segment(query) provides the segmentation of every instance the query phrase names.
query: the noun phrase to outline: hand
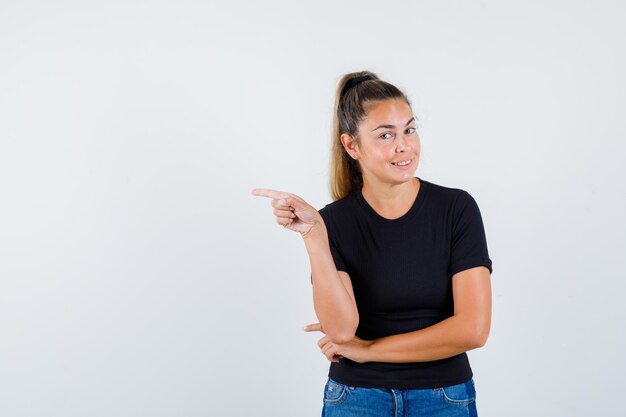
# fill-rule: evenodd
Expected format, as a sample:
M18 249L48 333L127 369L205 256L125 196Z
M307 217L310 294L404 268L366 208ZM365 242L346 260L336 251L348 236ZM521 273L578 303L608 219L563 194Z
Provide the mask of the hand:
M369 361L369 347L375 342L361 339L355 336L349 342L341 344L337 344L331 341L327 336L325 336L318 341L318 345L323 353L330 362L339 362L340 359L344 357L358 363L364 363ZM319 331L324 333L320 323L315 323L304 327L304 331Z
M251 191L253 195L272 198L271 204L274 209L274 213L277 222L286 228L300 233L303 237L318 229L320 224L323 224L323 220L316 209L307 203L303 199L296 195L270 189L258 188Z

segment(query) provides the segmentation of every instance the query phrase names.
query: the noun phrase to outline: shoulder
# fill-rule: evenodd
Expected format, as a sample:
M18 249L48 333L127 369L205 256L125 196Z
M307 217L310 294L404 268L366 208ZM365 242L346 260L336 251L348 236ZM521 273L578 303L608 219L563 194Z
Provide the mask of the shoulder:
M341 199L331 202L327 204L322 208L318 210L321 213L336 213L352 209L354 203L355 197L355 193L347 196Z
M434 185L432 195L434 196L432 200L438 202L432 205L438 211L444 214L452 222L453 230L460 231L470 226L475 227L482 226L482 214L476 199L467 190L460 188L438 185Z
M354 192L353 194L327 204L322 208L318 210L327 225L341 223L354 216L354 212L356 208L356 198Z
M419 180L428 187L428 195L430 203L443 209L444 207L454 209L465 205L474 200L470 193L464 189L458 188L459 187L446 186L419 178L421 179Z

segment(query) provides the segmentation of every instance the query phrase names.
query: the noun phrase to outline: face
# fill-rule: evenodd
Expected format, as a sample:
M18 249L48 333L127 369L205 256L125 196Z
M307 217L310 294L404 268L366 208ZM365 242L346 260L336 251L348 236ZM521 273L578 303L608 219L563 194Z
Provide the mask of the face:
M370 182L392 184L400 184L412 180L416 171L420 154L420 140L416 130L416 121L409 105L401 99L391 99L368 104L366 117L361 123L358 128L361 143L357 144L355 139L350 135L345 133L340 136L345 149L360 165L364 182Z

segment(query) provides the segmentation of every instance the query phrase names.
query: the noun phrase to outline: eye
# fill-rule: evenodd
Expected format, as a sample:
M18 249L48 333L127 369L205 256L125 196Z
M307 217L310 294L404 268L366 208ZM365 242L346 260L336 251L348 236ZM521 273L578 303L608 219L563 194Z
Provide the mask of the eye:
M408 128L406 132L409 134L414 133L415 133L416 129L417 128L412 127L410 128Z
M385 139L391 139L392 135L392 134L388 132L383 134L378 138ZM388 136L385 135L390 135Z

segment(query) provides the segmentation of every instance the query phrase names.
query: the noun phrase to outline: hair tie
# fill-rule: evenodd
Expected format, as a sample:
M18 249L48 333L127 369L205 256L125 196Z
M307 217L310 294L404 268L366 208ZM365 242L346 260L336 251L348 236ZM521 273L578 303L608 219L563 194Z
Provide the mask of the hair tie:
M373 79L368 75L364 75L366 76L361 76L349 79L344 86L343 90L343 94L345 94L348 90L361 83L365 81Z

